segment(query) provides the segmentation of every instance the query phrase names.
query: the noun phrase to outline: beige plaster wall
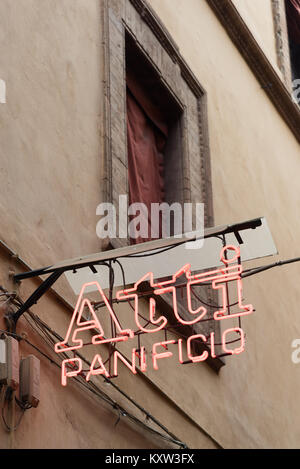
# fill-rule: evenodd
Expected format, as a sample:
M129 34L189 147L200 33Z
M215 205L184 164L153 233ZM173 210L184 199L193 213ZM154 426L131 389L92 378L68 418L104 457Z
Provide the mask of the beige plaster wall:
M282 259L300 255L298 244L300 225L297 215L299 204L299 182L300 158L299 145L228 38L225 32L206 3L192 0L187 3L181 0L165 1L151 0L151 4L169 30L193 71L208 93L208 105L215 219L216 224L249 219L262 215L266 216ZM297 286L300 270L299 263L250 278L245 283L245 297L255 304L256 313L242 322L247 334L247 351L242 355L228 360L219 377L212 376L206 368L190 371L193 376L189 382L198 398L199 418L208 432L226 447L297 447L299 440L299 421L297 415L297 400L293 397L300 385L300 379L297 366L291 362L291 341L300 335L300 324L297 306L300 296ZM207 43L210 37L210 49L200 45Z
M0 238L33 268L51 264L58 260L98 251L100 243L96 235L96 207L101 202L103 98L102 93L103 68L101 0L3 0L0 6L0 40L1 44L0 75L6 83L7 103L0 106L1 189L0 212L1 219ZM11 436L0 425L0 448L134 448L169 447L169 443L154 437L124 418L115 426L119 414L73 383L62 389L60 382L60 371L36 350L21 341L20 357L33 353L41 359L41 401L38 408L26 412L17 431ZM175 405L142 377L128 377L127 369L121 370L118 380L128 394L132 391L138 402L184 440L194 447L217 447L214 443L203 434L192 420L179 411ZM64 336L71 312L49 292L32 309L55 330ZM9 257L0 249L1 260L0 273L0 285L9 290L17 289L22 299L26 299L37 286L36 282L27 281L18 286L13 284L9 276L9 269L20 270L20 265ZM30 341L53 359L58 358L37 333L32 331L24 317L18 322L17 333L26 332ZM139 418L145 421L145 415L129 404L128 400L108 387L108 394ZM70 302L76 302L65 281L61 280L55 286ZM0 330L7 327L1 313ZM16 419L21 412L16 407Z
M33 326L27 313L18 321L17 334L24 337L38 349L34 348L23 340L19 343L20 351L20 358L32 354L41 360L40 389L40 402L37 408L28 410L24 414L16 431L11 433L5 431L4 426L0 425L0 449L15 448L41 448L75 449L106 448L110 449L169 448L177 449L178 445L169 442L147 431L124 415L119 421L119 413L104 401L95 396L83 386L78 384L72 379L68 380L67 387L61 387L61 369L44 356L46 355L57 364L61 363L58 356ZM215 448L217 445L203 433L200 428L157 389L152 386L141 374L136 376L132 375L125 366L119 364L116 384L141 406L184 441L188 440L191 447ZM30 309L54 330L64 335L72 314L53 294L49 293ZM92 380L107 397L120 405L129 413L155 430L167 435L162 429L150 420L146 420L146 415L134 405L123 395L110 385L105 384L102 377L92 377ZM0 250L0 286L4 285L11 290L13 286L7 275L8 266L18 268L17 264ZM26 298L36 285L32 280L22 283L20 294L22 298ZM88 360L92 362L96 347L86 347L80 351ZM7 423L10 424L11 412L5 403L4 415ZM97 350L105 360L108 354L107 347L103 346ZM15 423L19 422L22 411L15 405ZM0 330L5 330L6 326L1 309ZM88 342L90 336L86 334L83 341ZM83 369L88 371L88 365L84 364Z
M4 46L0 56L0 77L7 82L7 104L0 106L1 170L1 220L0 237L34 267L98 249L99 241L95 235L95 209L100 200L101 156L101 12L98 0L19 0L15 2L3 0L0 5L1 42ZM238 448L296 447L299 443L299 424L297 394L300 384L300 376L296 365L291 362L291 341L300 336L298 279L300 267L295 264L245 280L245 297L255 305L256 313L242 321L247 337L246 352L228 360L218 376L206 364L178 366L176 354L169 362L161 360L160 371L148 370L146 378L132 376L126 368L115 381L191 447L217 447L202 429L222 446ZM299 203L298 177L300 166L299 145L271 103L206 3L198 0L150 0L151 4L169 30L188 64L207 91L215 218L216 225L266 215L282 258L297 256L300 222L297 218ZM74 388L73 384L64 390L60 385L59 373L42 359L41 403L37 409L28 411L14 437L16 447L155 447L162 443L150 440L136 428L130 429L123 423L113 427L117 416ZM61 334L65 333L71 313L49 293L32 309ZM1 254L0 284L12 289L7 273L13 262ZM33 344L45 346L21 319L17 332L27 331ZM19 292L24 299L35 288L32 282L23 282ZM9 437L1 430L0 447L10 446ZM125 305L117 307L120 313L131 315L130 311ZM122 351L129 354L129 344L124 344ZM21 353L33 353L26 345ZM62 284L61 292L68 293Z
M100 203L101 191L99 175L101 171L101 147L100 122L102 105L101 90L101 3L97 0L79 0L74 2L69 0L3 0L0 5L1 45L0 70L1 78L6 81L7 95L7 104L1 106L0 113L1 166L0 179L2 197L0 204L1 221L0 237L33 267L48 265L60 259L74 257L81 253L91 253L99 250L99 241L96 236L96 206Z
M274 24L272 8L272 0L232 0L232 1L262 49L276 70L281 75L277 62L276 43L275 39Z

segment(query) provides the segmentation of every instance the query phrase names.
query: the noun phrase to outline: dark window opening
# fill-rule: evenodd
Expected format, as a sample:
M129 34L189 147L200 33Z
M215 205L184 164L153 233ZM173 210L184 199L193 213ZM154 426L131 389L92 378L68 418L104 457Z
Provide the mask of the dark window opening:
M159 203L166 202L170 205L177 202L183 205L183 177L182 122L183 110L174 97L164 84L155 68L128 33L126 39L126 74L127 134L129 204L140 202L145 204L148 210L148 215L151 215L151 203ZM179 288L177 295L177 304L179 313L183 319L192 320L187 310L186 297L186 286ZM196 324L186 328L197 333L207 331L212 325L208 322L204 325ZM151 229L154 221L148 218L149 238L129 239L132 244L151 240ZM164 294L164 311L169 306L172 312L173 299L171 294ZM170 212L170 235L175 234L174 212ZM160 217L159 237L162 237L163 221ZM192 297L193 308L199 306L199 301ZM207 301L209 292L207 289L204 294ZM147 282L144 288L149 291L150 286ZM181 283L183 279L178 279L177 284ZM169 321L173 317L170 312Z
M288 32L290 52L291 61L292 79L300 79L300 0L285 0L286 11Z
M161 237L163 233L162 224L162 216L158 221L158 226L153 226L153 218L151 221L151 202L160 204L164 202L171 204L175 202L183 203L183 181L181 123L183 111L176 99L164 84L155 68L140 49L130 35L126 33L126 79L127 91L126 95L127 107L127 137L129 204L136 203L142 203L146 205L148 216L147 222L148 228L148 236L131 239L131 243L138 243ZM174 224L172 225L170 235L174 234ZM137 229L141 229L138 224Z

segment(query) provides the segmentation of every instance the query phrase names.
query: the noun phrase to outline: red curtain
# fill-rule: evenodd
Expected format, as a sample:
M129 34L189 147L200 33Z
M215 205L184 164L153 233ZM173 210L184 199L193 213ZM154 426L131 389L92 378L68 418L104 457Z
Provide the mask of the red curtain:
M154 106L147 94L133 77L128 72L127 77L127 119L128 153L129 189L129 204L137 202L144 203L148 211L148 238L143 238L131 239L131 243L140 243L151 239L151 202L160 203L164 201L164 150L168 133L166 125L158 107Z
M300 45L300 0L286 0L286 8L288 24L290 40L296 44Z

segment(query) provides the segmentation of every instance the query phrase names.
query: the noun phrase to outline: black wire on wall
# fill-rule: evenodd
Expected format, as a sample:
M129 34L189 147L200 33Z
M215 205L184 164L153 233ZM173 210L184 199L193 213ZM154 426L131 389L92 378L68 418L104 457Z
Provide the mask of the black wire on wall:
M83 375L78 377L74 377L76 382L104 401L112 407L118 412L118 419L116 423L119 423L121 417L125 417L132 421L151 433L169 442L177 445L182 448L187 448L186 444L178 439L163 425L147 411L131 398L114 383L106 377L105 380L110 383L113 387L125 397L142 412L145 414L147 420L151 420L168 434L166 435L152 428L141 420L125 409L97 386L93 381L86 382ZM25 318L31 326L43 339L46 344L53 350L53 345L57 342L53 338L60 340L64 340L58 333L54 331L36 315L30 311L28 311ZM21 336L15 333L10 332L0 329L0 333L12 336L19 341L23 341L33 348L54 365L61 368L61 364L52 358L38 347L29 341L25 336ZM10 293L0 286L0 290L4 293L0 294L7 298L5 302L12 300L14 304L22 304L22 300L14 293ZM2 419L7 431L12 430L7 423L4 415L6 398L2 405ZM89 367L92 364L83 356L77 352L76 355L84 361ZM14 430L18 427L26 409L23 409L23 412L17 425ZM62 358L70 358L66 353L62 353Z

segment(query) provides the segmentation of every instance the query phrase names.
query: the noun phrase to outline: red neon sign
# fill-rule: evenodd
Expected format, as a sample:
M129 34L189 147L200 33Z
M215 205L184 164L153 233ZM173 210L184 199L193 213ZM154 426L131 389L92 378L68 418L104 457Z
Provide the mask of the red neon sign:
M59 353L81 348L83 345L82 339L77 339L76 337L78 333L86 330L98 330L99 334L92 335L92 343L96 345L112 342L124 341L134 337L133 331L129 329L122 330L119 322L100 286L98 282L91 282L83 285L74 310L64 341L55 344L55 352ZM90 285L95 285L110 314L112 320L120 337L116 337L109 339L103 339L104 332L99 320L89 300L87 299L83 299L84 292ZM92 319L82 321L82 316L85 306L88 306ZM71 336L72 331L75 324L77 326L74 331L72 337ZM71 337L72 345L67 345Z
M154 325L158 325L158 327L150 330L145 328L140 324L139 317L139 302L137 292L138 294L138 286L143 282L148 280L151 287L155 288L156 286L153 279L153 272L149 272L135 283L133 288L122 290L117 291L116 296L118 300L126 299L130 300L130 299L134 300L134 315L136 324L138 329L146 333L153 333L157 332L165 327L167 323L167 319L163 316L161 316L157 319L155 319L155 315L156 303L154 299L150 297L149 304L149 317L150 323ZM157 324L162 323L159 325Z
M214 312L214 319L217 320L244 316L253 313L253 307L251 304L247 305L242 305L242 278L241 280L242 267L240 264L228 267L228 265L236 261L240 258L240 251L238 247L232 246L225 246L221 251L220 257L221 261L225 264L224 268L219 269L188 277L189 280L187 285L188 299L190 299L190 289L192 285L197 285L204 283L211 282L213 290L221 290L222 300L222 309ZM226 313L228 309L228 298L226 284L230 281L236 281L237 285L238 305L241 311L227 315ZM229 250L235 251L235 256L230 259L225 259L225 253Z
M162 315L156 318L156 301L152 296L149 300L149 318L147 322L147 327L142 325L140 321L140 310L138 288L142 282L148 281L154 295L162 295L168 293L172 295L172 299L174 315L178 322L184 325L193 325L202 320L207 314L207 309L202 305L194 310L192 306L192 289L194 285L209 284L221 293L222 307L214 312L213 319L219 321L224 319L241 317L252 313L254 308L251 304L243 305L240 254L239 248L231 245L223 248L220 254L220 259L223 263L224 267L203 273L192 275L190 265L186 264L172 276L171 280L155 282L153 273L149 272L136 282L132 288L117 291L116 296L118 300L128 300L133 301L134 319L137 329L136 333L131 329L122 329L117 317L98 282L92 282L83 285L79 296L64 340L55 344L55 351L58 353L80 349L83 345L83 340L77 336L82 332L90 330L95 332L92 338L92 344L96 345L131 340L140 334L156 333L165 329L168 322L167 318ZM142 372L146 372L149 364L145 347L136 348L136 345L132 350L131 362L119 350L114 350L112 357L113 361L112 372L107 370L99 353L94 356L85 380L90 381L92 376L101 375L110 378L118 375L118 365L121 361L133 374L137 374L137 365ZM211 332L209 338L202 334L195 334L187 338L185 349L188 362L197 363L205 361L209 356L216 359L215 344L215 333ZM180 364L186 363L183 358L184 340L181 338L177 340L166 340L157 342L152 345L151 358L153 370L159 370L160 359L166 359L176 356ZM116 336L111 338L105 338L105 333L98 317L90 301L84 295L87 288L92 285L96 287L99 294L107 309L116 332ZM220 344L225 355L237 355L243 352L245 348L245 335L241 327L232 327L223 331ZM82 374L83 363L81 359L77 357L63 360L62 364L61 385L66 386L68 378ZM187 310L193 318L189 320L183 319L179 314L177 304L177 295L176 282L180 277L184 277L186 288ZM227 286L227 282L236 282L239 312L230 312ZM200 340L203 345L208 344L210 348L206 347L201 354L195 354L193 345ZM85 307L90 311L90 320L82 317ZM228 344L239 340L239 347L229 348ZM232 334L238 335L238 340L227 341L228 336L232 337ZM232 258L226 258L231 251L235 254ZM154 327L148 328L149 324Z

